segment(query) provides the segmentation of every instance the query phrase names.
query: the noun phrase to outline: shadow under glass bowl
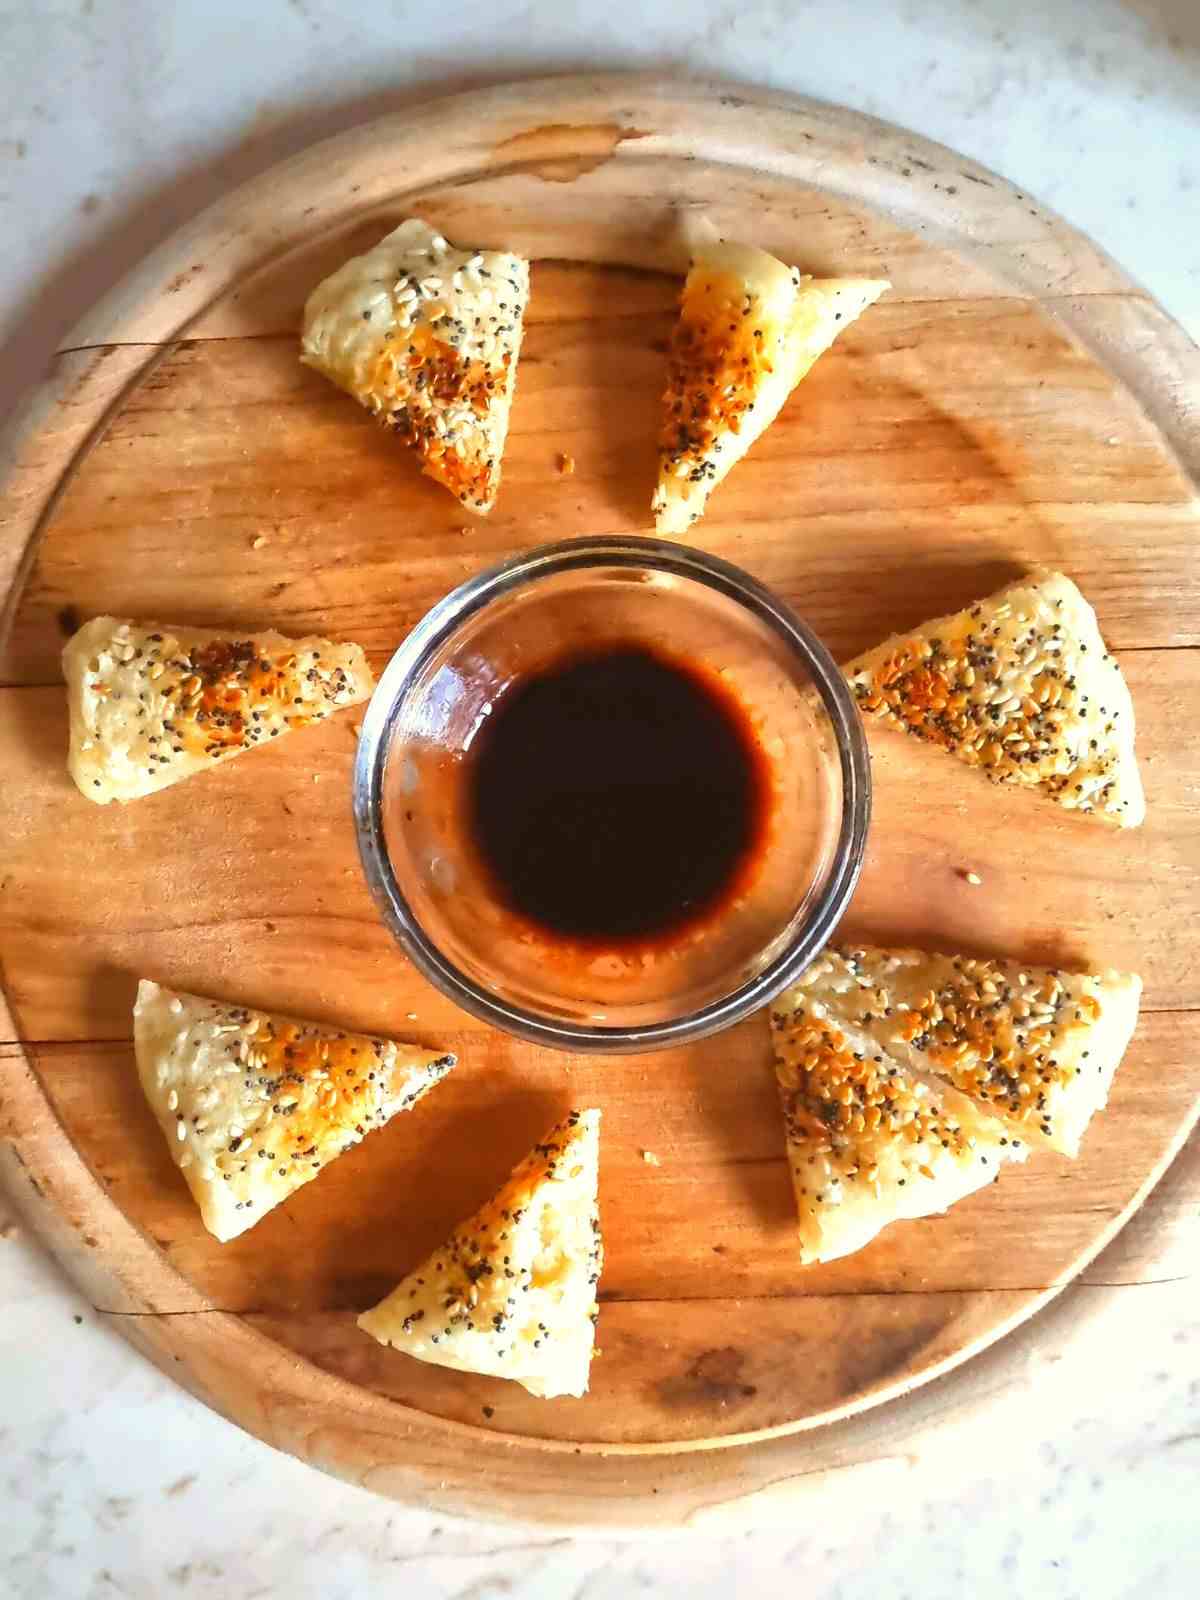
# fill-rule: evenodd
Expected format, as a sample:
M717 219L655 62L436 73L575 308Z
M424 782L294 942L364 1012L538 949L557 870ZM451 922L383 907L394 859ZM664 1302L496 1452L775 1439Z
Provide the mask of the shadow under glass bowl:
M469 580L433 607L398 649L382 675L364 718L354 770L353 802L359 849L368 884L389 929L422 974L472 1016L535 1043L574 1051L633 1052L693 1041L739 1022L795 979L830 938L858 881L870 818L870 770L864 734L851 692L825 647L792 610L739 568L686 546L636 536L573 540L542 547ZM645 646L714 670L744 709L770 764L772 821L752 878L717 918L698 925L665 950L578 945L529 923L506 904L471 842L469 759L472 743L500 696L516 681L561 657L563 650L619 643Z

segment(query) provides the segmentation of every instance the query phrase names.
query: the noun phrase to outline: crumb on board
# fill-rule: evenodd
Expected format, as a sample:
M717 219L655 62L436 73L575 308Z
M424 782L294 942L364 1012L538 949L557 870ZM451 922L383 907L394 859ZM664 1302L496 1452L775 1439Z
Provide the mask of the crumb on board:
M560 475L566 476L574 474L575 470L575 462L574 457L566 453L560 452L557 458L557 468Z
M15 1222L9 1219L0 1221L0 1240L7 1240L13 1237L17 1231L17 1226Z
M262 533L257 533L251 541L252 548L256 550L261 548L267 544L267 536Z
M418 1015L414 1012L406 1013L406 1019L411 1022L414 1022L418 1020Z
M975 886L980 886L983 880L979 874L973 870L969 869L962 869L960 875L968 885Z
M641 1158L645 1164L655 1167L661 1166L660 1158L654 1152L647 1150L641 1150Z

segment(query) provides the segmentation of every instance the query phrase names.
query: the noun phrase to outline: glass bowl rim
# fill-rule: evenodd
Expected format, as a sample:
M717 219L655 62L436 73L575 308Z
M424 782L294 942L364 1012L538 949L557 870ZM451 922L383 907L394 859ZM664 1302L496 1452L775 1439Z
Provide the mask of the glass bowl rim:
M360 859L370 891L388 929L423 976L470 1015L529 1042L562 1050L596 1053L631 1053L697 1041L733 1025L764 1006L799 976L821 950L841 918L862 870L871 811L871 774L865 736L853 694L825 645L791 607L738 566L689 546L643 536L623 535L577 538L544 545L480 572L448 593L429 610L398 647L378 681L362 720L353 773L352 804ZM726 995L678 1018L622 1028L570 1022L505 1002L473 981L428 938L399 886L386 846L383 824L383 788L391 733L408 690L433 655L463 624L493 602L537 580L588 567L637 567L698 581L742 605L775 633L801 662L820 695L836 739L842 778L841 816L829 877L812 909L784 949L761 972Z

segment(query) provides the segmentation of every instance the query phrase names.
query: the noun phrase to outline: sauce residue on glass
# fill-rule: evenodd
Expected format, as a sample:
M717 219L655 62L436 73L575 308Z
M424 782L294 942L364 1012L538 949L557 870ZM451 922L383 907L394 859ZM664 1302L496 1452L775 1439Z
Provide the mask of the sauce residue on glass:
M473 741L468 761L467 812L476 851L502 903L553 937L590 946L661 947L721 915L753 882L767 845L773 789L771 769L746 710L716 673L637 641L571 650L505 688Z

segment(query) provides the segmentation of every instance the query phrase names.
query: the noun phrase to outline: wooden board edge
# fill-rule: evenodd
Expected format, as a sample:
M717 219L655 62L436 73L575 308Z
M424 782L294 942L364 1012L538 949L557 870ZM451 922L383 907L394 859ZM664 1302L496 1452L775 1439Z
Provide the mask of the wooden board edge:
M1166 441L1189 484L1200 494L1200 350L1184 329L1154 302L1140 295L1046 297L1039 302L1103 366L1116 375ZM1149 366L1154 368L1154 383L1149 382Z
M63 357L87 353L99 360L119 346L162 346L176 340L238 273L287 251L310 229L312 176L335 161L364 210L386 198L467 173L507 144L516 164L538 162L537 135L549 129L611 130L589 162L699 153L714 161L757 165L795 181L848 192L852 170L857 194L897 221L913 220L911 187L919 180L926 236L943 235L1005 276L998 249L1016 223L1030 245L1007 275L1015 290L1053 306L1063 323L1114 366L1170 440L1194 482L1200 481L1200 349L1099 248L1052 213L1036 208L1006 179L934 142L882 122L816 100L711 80L614 73L555 77L453 95L388 115L321 142L232 191L171 236L113 288L63 341L57 363L0 432L0 644L4 642L32 548L55 492L115 397L107 385L80 385L78 368ZM1063 291L1063 258L1086 263L1092 287L1085 296ZM407 160L417 135L438 162ZM406 145L406 161L377 159L384 146ZM125 376L131 382L154 352L147 347ZM951 174L967 181L945 185L936 179Z
M69 1142L21 1051L3 1051L4 1091L0 1106L0 1183L24 1222L50 1250L67 1274L126 1339L195 1397L269 1444L359 1485L442 1513L562 1526L635 1530L705 1524L731 1518L746 1527L771 1522L820 1490L832 1477L885 1475L920 1455L926 1430L978 1415L1008 1386L1064 1352L1078 1327L1123 1290L1102 1283L1057 1285L911 1386L837 1413L828 1421L706 1441L640 1446L575 1445L510 1435L425 1416L317 1370L229 1313L210 1307L124 1216ZM1105 1252L1157 1184L1160 1206L1188 1206L1200 1188L1200 1144L1181 1160L1191 1127L1185 1125L1137 1194L1099 1238L1088 1262ZM1152 1238L1142 1240L1137 1278L1156 1271Z
M401 1408L339 1384L337 1422L301 1392L302 1362L255 1335L236 1318L200 1303L167 1317L154 1311L156 1282L169 1268L113 1204L66 1140L23 1057L8 1057L0 1114L0 1179L22 1215L86 1293L109 1302L126 1337L199 1397L269 1442L371 1487L447 1510L494 1517L502 1471L507 1514L520 1519L617 1528L757 1520L838 1475L888 1472L911 1457L912 1432L979 1409L1006 1372L1018 1376L1034 1338L1059 1343L1115 1289L1075 1284L1007 1339L900 1399L811 1432L723 1444L722 1450L643 1447L647 1454L623 1454L620 1487L600 1471L614 1451L489 1440L483 1431L420 1417L416 1434L428 1456L420 1470L395 1462ZM817 102L708 83L629 74L546 80L469 94L390 117L319 145L219 202L156 251L87 317L0 440L0 637L47 509L114 400L246 264L288 247L283 225L261 222L286 184L295 204L314 165L363 155L381 140L471 119L472 137L461 149L464 161L500 143L569 117L617 129L609 159L625 159L621 133L667 152L700 105L713 159L732 161L768 141L778 173L813 182L815 164L795 147L797 117L836 131L844 149L834 161L822 160L820 182L834 188L839 160L861 164L867 144L875 150L876 179L856 191L885 212L903 218L903 186L893 166L899 149L927 152L930 174L947 162L983 186L985 170L919 137ZM1056 309L1073 332L1102 352L1166 434L1195 481L1200 470L1200 352L1177 326L1089 242L1047 212L1023 226L1048 240L1059 231L1107 286L1103 294L1064 295L1033 252L1016 285ZM1023 199L1005 179L986 174L987 206L946 201L935 225L987 254L992 266L1004 209ZM548 1472L522 1462L577 1451L578 1502L564 1490L561 1463ZM279 1396L244 1394L250 1339ZM132 1267L117 1274L89 1241L104 1236L128 1247ZM1096 1246L1111 1240L1160 1176L1157 1171ZM458 1427L476 1445L467 1469L451 1435ZM122 349L114 378L94 381L109 358ZM149 299L160 320L143 327L137 313ZM363 1468L363 1439L371 1440L380 1459ZM752 138L732 120L735 112L754 120ZM197 271L199 244L215 244ZM448 1477L435 1485L431 1477L444 1462ZM1156 360L1159 348L1169 349L1169 369Z

